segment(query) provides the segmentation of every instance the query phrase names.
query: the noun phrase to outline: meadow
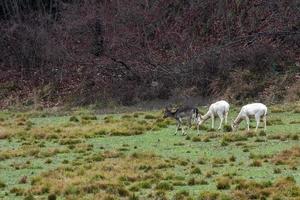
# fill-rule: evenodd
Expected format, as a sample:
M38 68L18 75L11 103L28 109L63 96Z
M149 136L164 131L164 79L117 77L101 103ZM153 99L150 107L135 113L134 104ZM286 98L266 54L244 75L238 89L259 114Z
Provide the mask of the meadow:
M241 123L239 132L231 132L230 126L225 126L223 130L219 131L211 129L211 120L206 122L198 136L194 126L185 137L179 133L175 136L175 121L171 119L163 119L161 110L118 114L98 115L93 110L81 108L65 113L42 111L28 111L24 112L8 111L0 111L0 199L52 199L127 199L131 200L142 199L195 199L206 200L223 199L300 199L300 147L299 143L300 131L300 102L292 104L284 105L274 105L269 107L268 124L266 133L260 128L258 132L253 132L255 123L251 121L252 131L245 131L245 122ZM231 107L229 122L237 115L240 107ZM208 108L200 107L201 113L205 112ZM215 126L219 123L217 119Z

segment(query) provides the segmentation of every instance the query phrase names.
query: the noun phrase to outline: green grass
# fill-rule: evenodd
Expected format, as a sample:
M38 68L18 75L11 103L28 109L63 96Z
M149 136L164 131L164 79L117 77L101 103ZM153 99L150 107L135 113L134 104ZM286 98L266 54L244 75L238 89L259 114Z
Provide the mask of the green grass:
M0 113L1 120L0 125L0 199L49 198L65 199L69 198L98 198L102 197L140 199L172 198L179 199L188 197L197 199L214 198L225 198L234 196L237 192L243 193L246 187L251 187L259 194L264 194L263 187L268 187L274 195L287 195L278 193L277 188L282 177L293 177L294 183L290 181L281 181L293 190L293 194L300 196L298 192L300 181L300 171L299 167L300 159L299 141L300 131L299 125L300 113L294 112L295 108L291 106L287 108L274 106L268 117L270 122L266 132L260 130L256 133L243 131L231 132L230 127L226 126L223 131L201 129L199 137L196 130L190 129L188 137L180 134L174 135L175 129L174 121L168 119L164 121L161 117L161 112L129 113L117 115L94 115L91 111L81 110L64 115L58 115L51 113L45 115L34 112L14 113L6 112ZM229 112L229 123L237 114L238 110ZM271 182L271 186L257 186L267 181ZM211 122L207 121L204 126L209 128ZM243 128L247 125L243 121L239 127Z

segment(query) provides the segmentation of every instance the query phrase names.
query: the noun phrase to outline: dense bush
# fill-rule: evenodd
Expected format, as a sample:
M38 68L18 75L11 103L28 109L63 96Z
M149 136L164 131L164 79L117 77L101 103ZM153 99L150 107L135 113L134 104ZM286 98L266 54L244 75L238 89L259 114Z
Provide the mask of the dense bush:
M164 99L178 95L185 98L193 95L212 96L223 96L236 101L258 98L271 101L280 101L287 97L294 100L299 99L299 87L295 86L299 69L295 61L296 51L299 47L299 26L297 0L288 0L263 1L258 5L253 1L227 2L218 0L166 1L145 2L141 1L114 1L110 2L91 0L84 1L32 0L23 1L13 0L3 0L0 4L0 46L0 106L23 103L27 105L38 104L46 106L67 102L79 105L96 103L100 106L112 106L107 100L127 105L143 100ZM289 23L284 22L287 18Z

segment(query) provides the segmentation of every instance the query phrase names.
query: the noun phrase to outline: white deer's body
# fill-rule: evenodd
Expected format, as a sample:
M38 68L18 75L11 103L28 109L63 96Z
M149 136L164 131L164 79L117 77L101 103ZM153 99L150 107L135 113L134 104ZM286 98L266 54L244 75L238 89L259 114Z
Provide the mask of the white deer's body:
M223 101L219 101L210 105L208 112L204 115L199 115L198 120L198 127L202 124L207 120L210 118L212 119L212 128L214 128L214 118L217 116L221 119L220 124L218 128L219 129L221 129L224 118L225 120L225 124L227 124L227 119L230 106L226 101L222 100Z
M261 118L263 118L264 124L264 130L266 130L266 122L267 108L264 104L260 103L251 103L253 104L248 104L242 107L240 112L237 117L234 121L232 125L232 127L235 131L238 127L238 126L242 120L246 120L247 125L247 129L249 132L249 125L250 121L249 118L253 118L254 117L256 121L256 127L255 131L257 131L260 121Z

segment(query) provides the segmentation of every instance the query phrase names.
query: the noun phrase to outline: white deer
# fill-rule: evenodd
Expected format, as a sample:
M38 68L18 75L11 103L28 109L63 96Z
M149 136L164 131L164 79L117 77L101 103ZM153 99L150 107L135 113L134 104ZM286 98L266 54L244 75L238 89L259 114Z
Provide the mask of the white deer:
M232 128L235 132L238 128L238 127L242 120L246 120L247 125L247 129L248 131L250 130L249 125L250 121L249 118L253 118L254 117L256 121L256 127L255 131L257 131L260 121L261 117L263 118L264 126L264 131L266 131L266 123L267 119L266 118L267 112L267 108L264 104L260 103L251 103L253 104L248 104L242 107L239 114L233 122L232 124Z
M208 112L204 115L203 116L201 115L198 116L198 124L197 129L199 129L199 126L204 123L204 122L210 118L212 119L212 128L214 128L214 120L217 115L220 119L221 120L218 129L221 129L224 118L225 120L225 124L227 124L227 119L230 106L226 101L222 100L220 101L219 101L210 105Z

